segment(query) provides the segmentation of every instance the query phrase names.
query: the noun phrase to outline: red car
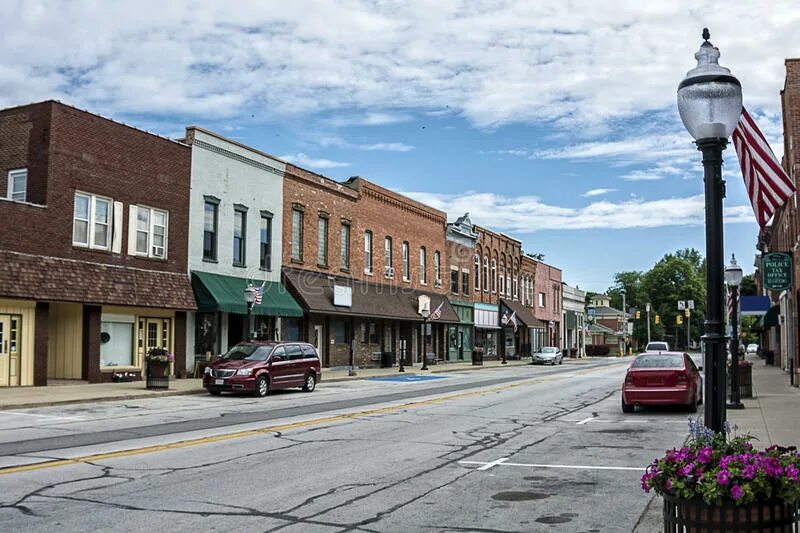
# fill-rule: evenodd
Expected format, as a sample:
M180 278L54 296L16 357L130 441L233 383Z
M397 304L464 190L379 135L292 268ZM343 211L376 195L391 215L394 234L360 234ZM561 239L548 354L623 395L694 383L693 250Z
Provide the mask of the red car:
M636 358L627 371L622 389L622 412L632 413L637 405L684 405L693 413L697 411L697 405L703 402L702 380L700 373L694 362L685 352L646 352Z
M249 392L260 397L266 396L270 390L293 387L301 387L304 392L312 392L321 378L321 369L320 360L316 350L311 344L299 342L243 342L236 345L223 355L207 366L203 378L203 386L211 395L218 395L224 392Z

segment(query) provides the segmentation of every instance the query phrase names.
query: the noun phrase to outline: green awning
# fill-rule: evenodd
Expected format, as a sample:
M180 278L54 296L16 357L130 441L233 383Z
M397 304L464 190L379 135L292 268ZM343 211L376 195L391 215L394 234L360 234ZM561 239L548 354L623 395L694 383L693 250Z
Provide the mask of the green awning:
M777 327L779 325L780 305L773 305L767 312L763 317L763 328Z
M199 312L224 312L238 314L247 314L247 305L244 299L244 291L248 284L247 279L202 272L196 272L192 271L192 284ZM288 317L303 317L303 311L283 284L276 282L265 282L262 303L253 306L252 314L257 315Z

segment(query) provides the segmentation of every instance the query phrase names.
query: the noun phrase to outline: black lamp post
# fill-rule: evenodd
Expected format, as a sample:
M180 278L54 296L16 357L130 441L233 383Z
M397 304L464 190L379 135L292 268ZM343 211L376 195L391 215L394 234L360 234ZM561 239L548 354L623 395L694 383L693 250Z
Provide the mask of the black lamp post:
M422 365L421 370L428 370L427 361L427 322L430 315L430 309L423 309L420 313L423 318L423 337L422 360Z
M251 284L246 288L244 290L244 298L247 305L247 331L246 340L248 341L252 340L252 326L251 322L252 316L252 309L254 304L255 298L255 288Z
M739 344L738 311L739 287L741 283L743 275L742 269L737 263L734 256L732 255L731 263L725 269L725 280L731 292L732 302L733 308L731 318L732 331L731 340L731 383L730 400L726 407L730 409L743 409L744 407L740 399L739 380Z
M698 150L702 152L704 169L707 278L707 299L704 341L706 345L705 366L707 375L705 382L705 425L715 432L722 432L726 418L726 356L724 350L725 337L723 327L723 223L722 200L724 196L724 182L721 175L722 153L740 117L742 108L742 95L740 82L728 70L718 64L719 50L708 41L710 35L707 28L702 33L704 41L696 55L697 67L689 71L678 87L677 96L678 109L683 123L696 142Z

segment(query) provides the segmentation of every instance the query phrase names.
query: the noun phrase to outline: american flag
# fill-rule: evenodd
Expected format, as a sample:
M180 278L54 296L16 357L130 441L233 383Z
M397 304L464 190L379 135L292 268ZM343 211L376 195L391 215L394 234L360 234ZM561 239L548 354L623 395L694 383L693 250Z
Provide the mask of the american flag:
M744 108L739 122L732 136L734 145L740 164L745 183L758 224L763 229L774 213L795 191L795 184L789 177L779 163L763 135L751 117Z
M518 321L516 318L516 312L514 311L508 320L508 323L511 323L513 326L513 330L516 334L518 327Z
M430 320L436 320L440 318L442 314L442 311L444 302L443 300L430 316Z

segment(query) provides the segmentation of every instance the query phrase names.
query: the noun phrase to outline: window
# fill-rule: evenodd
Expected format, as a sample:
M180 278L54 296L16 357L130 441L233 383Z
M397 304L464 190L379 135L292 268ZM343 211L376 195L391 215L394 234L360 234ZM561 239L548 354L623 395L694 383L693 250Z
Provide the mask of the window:
M389 278L393 278L393 262L392 238L388 236L385 239L385 256L384 260L385 266L385 276Z
M301 262L303 259L303 222L304 214L302 210L298 208L293 208L292 213L292 251L291 258L292 260Z
M476 292L480 291L481 286L480 279L480 256L477 254L475 254L474 259L474 265L475 287Z
M483 262L483 288L484 292L489 292L489 268L488 257L484 255Z
M492 293L497 293L497 285L498 281L497 272L497 263L496 259L492 259L492 272L491 289Z
M457 269L451 269L450 284L450 289L451 293L457 294L459 291L459 274Z
M214 201L206 200L204 206L204 227L203 250L203 259L209 261L217 261L217 240L218 218L218 202Z
M272 230L272 216L267 214L262 213L261 219L260 236L260 268L266 270L271 270L271 252Z
M236 266L244 266L246 263L246 256L245 252L246 244L246 210L241 207L234 207L234 223L233 246L233 264Z
M546 302L545 299L545 293L543 292L539 292L539 307L545 307Z
M368 230L364 233L364 269L365 273L371 274L373 272L372 255L372 232Z
M419 252L420 264L420 281L423 285L427 283L427 253L425 247L421 247Z
M470 275L468 270L462 270L461 277L462 275L462 292L465 296L469 294L470 286L469 277Z
M440 252L435 250L434 257L434 281L437 286L441 284L440 267Z
M110 248L110 235L112 208L112 200L92 195L76 192L74 202L73 229L73 245L106 250Z
M346 222L342 222L340 232L340 266L342 270L349 270L349 256L350 234L350 224Z
M506 296L511 298L512 294L512 280L511 276L510 271L508 271L506 277L506 282L505 286L506 290Z
M16 201L26 201L27 179L27 169L18 169L8 171L8 199Z
M499 277L499 292L501 296L505 294L505 281L504 268L501 267Z
M347 325L342 321L334 321L332 325L334 340L334 344L349 344L348 336Z
M518 293L519 285L518 276L516 272L513 278L513 299L518 301L519 297L519 291Z
M134 316L104 316L101 321L100 362L100 367L119 366L132 366L134 362L133 360Z
M402 246L402 258L403 280L408 281L410 280L409 267L409 242L404 242Z
M323 214L318 217L318 248L317 253L318 257L317 262L319 266L327 266L328 262L328 216Z
M375 345L379 344L377 329L377 324L373 322L368 323L361 323L361 343L366 344L371 344Z

